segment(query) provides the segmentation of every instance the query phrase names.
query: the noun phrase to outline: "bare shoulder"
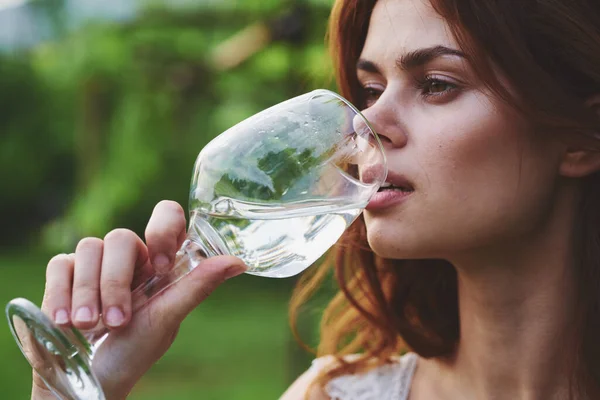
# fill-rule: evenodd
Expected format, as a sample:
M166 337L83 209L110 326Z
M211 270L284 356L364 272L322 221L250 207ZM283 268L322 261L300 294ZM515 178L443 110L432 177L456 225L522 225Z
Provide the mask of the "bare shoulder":
M280 398L279 400L330 400L330 398L321 387L317 385L313 385L313 383L320 373L322 371L335 365L335 358L331 356L327 356L315 360L315 363L294 382Z

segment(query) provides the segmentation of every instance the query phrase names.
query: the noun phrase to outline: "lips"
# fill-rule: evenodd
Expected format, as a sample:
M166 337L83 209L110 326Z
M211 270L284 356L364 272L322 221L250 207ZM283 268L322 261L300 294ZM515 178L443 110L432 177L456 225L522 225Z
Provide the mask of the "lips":
M383 190L394 190L394 189L403 191L410 192L414 191L414 185L406 178L402 175L389 170L387 176L385 183L381 185L380 191Z
M382 182L386 180L386 168L382 165L370 165L360 171L360 178L362 182L367 184L376 183Z
M389 171L387 177L386 181L380 188L377 193L375 193L367 205L366 209L371 211L384 209L400 203L404 201L414 193L415 189L412 183L402 175Z
M413 192L414 188L411 182L401 175L397 174L393 172L389 172L386 179L386 183L382 184L379 190L380 192L386 190L400 190L404 192Z

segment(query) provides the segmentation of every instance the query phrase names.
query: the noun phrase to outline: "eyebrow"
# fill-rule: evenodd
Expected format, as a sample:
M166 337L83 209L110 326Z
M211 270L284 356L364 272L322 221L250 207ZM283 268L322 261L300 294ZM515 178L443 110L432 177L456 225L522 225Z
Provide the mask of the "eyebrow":
M409 52L400 56L396 61L396 65L402 70L409 70L426 64L439 57L446 56L454 56L467 59L467 56L461 51L444 46L438 45ZM363 59L359 59L357 63L357 69L373 73L380 73L380 68L376 63Z

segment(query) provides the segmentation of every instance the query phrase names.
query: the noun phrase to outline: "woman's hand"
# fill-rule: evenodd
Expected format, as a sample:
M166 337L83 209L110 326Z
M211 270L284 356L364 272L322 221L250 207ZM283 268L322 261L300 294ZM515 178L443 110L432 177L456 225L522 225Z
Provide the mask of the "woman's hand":
M112 230L103 238L86 238L80 241L74 254L56 256L49 261L46 274L46 285L42 310L57 323L64 326L71 325L83 330L95 327L100 320L112 331L94 357L93 368L101 383L108 399L124 399L139 379L170 347L184 318L218 286L227 279L242 273L247 269L242 261L230 256L213 257L204 261L184 278L154 298L136 314L132 315L131 288L155 272L164 273L172 267L175 255L186 236L185 213L179 204L171 201L162 201L155 208L145 231L146 244L132 231L121 229ZM49 398L43 382L37 376L34 380L33 399Z

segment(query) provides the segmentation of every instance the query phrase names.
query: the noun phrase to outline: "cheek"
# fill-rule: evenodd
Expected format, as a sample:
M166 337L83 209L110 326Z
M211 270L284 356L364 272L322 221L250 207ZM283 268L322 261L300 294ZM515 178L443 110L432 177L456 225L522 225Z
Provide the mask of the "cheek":
M468 108L471 112L438 117L435 129L431 126L407 148L405 154L411 157L417 189L413 198L383 216L365 215L370 243L374 251L383 257L398 258L426 258L443 257L453 251L484 245L529 229L538 222L551 196L556 172L551 156L544 150L543 143L538 143L527 125L507 112L490 111L490 106L478 109Z
M493 240L498 235L510 235L531 227L538 219L538 215L550 199L556 175L555 166L551 156L544 148L543 143L538 143L529 127L520 120L503 112L486 115L466 126L448 141L438 144L439 156L432 158L425 168L433 185L429 189L424 203L428 205L430 217L441 221L438 225L458 241L465 243L475 240Z
M419 122L435 121L428 135L422 135L421 141L416 143L417 165L421 165L421 172L434 184L461 200L472 198L489 201L494 199L503 200L511 199L517 191L534 184L538 176L547 176L550 158L542 139L534 134L531 126L520 116L503 104L496 104L488 97L480 93L471 93L447 108L441 108L435 118L431 115L427 115L427 119ZM435 187L431 187L431 192L435 193Z
M497 113L473 112L465 118L454 123L448 123L434 134L428 137L424 137L418 147L415 163L420 168L419 175L427 199L439 203L437 209L448 215L459 215L464 218L463 211L467 209L474 211L481 207L499 208L514 198L515 192L524 176L524 162L531 150L526 138L528 133L521 124L516 123L510 124L508 119Z

